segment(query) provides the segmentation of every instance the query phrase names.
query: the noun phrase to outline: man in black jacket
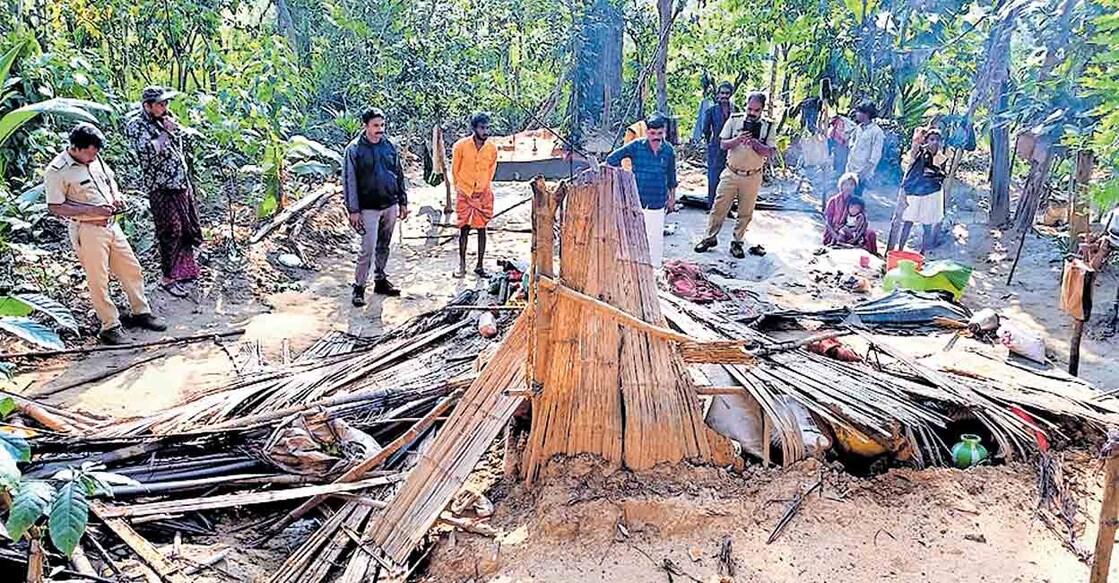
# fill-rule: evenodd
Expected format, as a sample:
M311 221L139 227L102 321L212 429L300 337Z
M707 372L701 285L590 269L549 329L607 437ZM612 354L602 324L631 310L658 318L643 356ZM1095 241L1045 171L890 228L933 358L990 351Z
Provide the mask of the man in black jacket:
M386 277L385 269L388 259L390 242L397 219L405 219L408 214L405 180L397 148L385 135L385 114L374 107L362 114L363 132L347 146L344 154L343 177L344 194L351 226L362 235L362 244L356 268L352 302L356 307L365 305L365 291L371 263L374 269L374 293L390 296L399 296L400 292Z

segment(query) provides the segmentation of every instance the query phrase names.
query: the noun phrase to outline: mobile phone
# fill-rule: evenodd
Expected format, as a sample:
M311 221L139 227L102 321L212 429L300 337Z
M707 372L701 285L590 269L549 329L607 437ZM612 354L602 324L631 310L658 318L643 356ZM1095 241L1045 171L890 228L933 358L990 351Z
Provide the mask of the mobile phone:
M746 120L743 125L742 129L742 133L746 134L755 139L759 139L761 131L761 122L757 120Z

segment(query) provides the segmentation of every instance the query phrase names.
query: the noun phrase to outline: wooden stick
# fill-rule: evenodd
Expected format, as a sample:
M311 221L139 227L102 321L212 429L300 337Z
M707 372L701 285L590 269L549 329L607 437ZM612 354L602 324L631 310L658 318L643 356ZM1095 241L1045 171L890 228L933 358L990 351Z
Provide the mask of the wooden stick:
M803 505L804 500L813 492L824 484L822 477L804 492L798 492L781 518L774 528L767 540L765 544L771 544L779 535L796 514Z
M333 493L358 490L391 484L403 478L402 473L391 476L379 477L361 481L337 482L331 484L303 487L284 490L232 494L123 506L104 506L99 514L104 519L146 516L169 513L178 513L270 503L312 497L322 497Z
M103 380L142 364L167 356L167 353L163 352L147 356L117 367L111 368L97 374L91 375L81 379L42 391L37 392L32 395L39 398L53 395L71 389Z
M1090 576L1090 583L1106 583L1108 579L1112 554L1117 528L1119 524L1119 431L1110 430L1107 441L1101 449L1100 456L1105 459L1106 475L1102 502L1099 516L1097 537Z
M199 564L190 567L184 570L184 575L194 575L208 568L225 559L225 558L232 550L232 548L226 548L218 552L212 556L197 563Z
M114 518L107 516L109 509L99 501L90 501L90 510L150 567L164 583L191 583L190 579L178 572L178 568L170 563L152 544L137 533L122 518Z
M1015 254L1015 258L1009 271L1006 284L1011 285L1013 277L1020 259L1025 242L1026 237L1030 229L1023 229L1018 244L1017 250Z
M367 472L375 468L417 437L421 432L425 430L449 409L456 399L461 395L463 391L457 391L443 399L417 423L406 432L372 456L353 467L336 480L334 484L346 483L359 479ZM322 495L316 495L286 515L269 527L266 534L275 534L317 506L327 498Z
M649 334L654 337L678 343L694 343L696 340L680 333L646 322L607 303L567 287L548 277L540 276L537 281L540 286L561 296L570 299L595 310L601 315L608 317L621 324Z
M1070 342L1070 351L1068 373L1075 376L1078 375L1080 360L1080 351L1084 328L1084 321L1078 319L1074 319L1072 336Z
M83 354L106 351L124 350L181 343L189 343L245 334L244 327L231 330L166 338L152 341L111 346L107 345L101 345L68 349L19 353L6 353L0 354L0 360L20 358L40 358L74 354Z
M522 311L526 308L522 306L492 305L490 306L448 306L444 308L444 310L451 311L489 311L493 310L502 311Z

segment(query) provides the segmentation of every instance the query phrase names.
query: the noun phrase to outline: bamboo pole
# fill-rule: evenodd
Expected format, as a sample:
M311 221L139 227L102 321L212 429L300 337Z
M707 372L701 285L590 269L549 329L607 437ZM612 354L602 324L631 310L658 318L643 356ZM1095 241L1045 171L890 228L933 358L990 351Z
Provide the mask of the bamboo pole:
M1089 583L1108 583L1111 559L1117 528L1119 528L1119 431L1110 430L1107 441L1101 449L1100 457L1105 459L1105 477L1103 497L1098 524L1099 528L1095 547Z
M0 360L19 358L40 358L74 354L84 354L103 351L126 350L154 346L182 343L189 343L245 334L245 328L238 328L232 330L165 338L153 341L116 345L101 345L60 350L38 351L19 353L0 353Z

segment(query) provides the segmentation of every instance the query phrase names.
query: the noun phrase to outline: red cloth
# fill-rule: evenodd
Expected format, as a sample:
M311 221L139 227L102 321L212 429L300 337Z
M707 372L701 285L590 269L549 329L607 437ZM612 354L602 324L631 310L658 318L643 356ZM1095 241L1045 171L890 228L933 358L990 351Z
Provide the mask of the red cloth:
M681 260L667 261L663 266L666 280L672 292L679 297L698 303L728 300L729 296L720 288L708 280L698 266Z
M203 243L203 236L199 217L193 196L186 190L159 189L149 193L149 205L155 227L156 237L160 254L161 270L164 277L177 281L186 281L198 278L201 272L193 251Z
M466 193L460 189L456 190L456 214L457 220L456 224L458 228L469 227L477 229L485 228L493 216L494 200L494 194L491 188L487 187L483 192Z
M876 233L866 225L865 215L861 218L860 225L856 232L851 232L846 228L848 197L841 192L830 197L825 205L824 217L825 223L830 228L825 228L823 244L829 246L862 247L874 255L878 255Z

